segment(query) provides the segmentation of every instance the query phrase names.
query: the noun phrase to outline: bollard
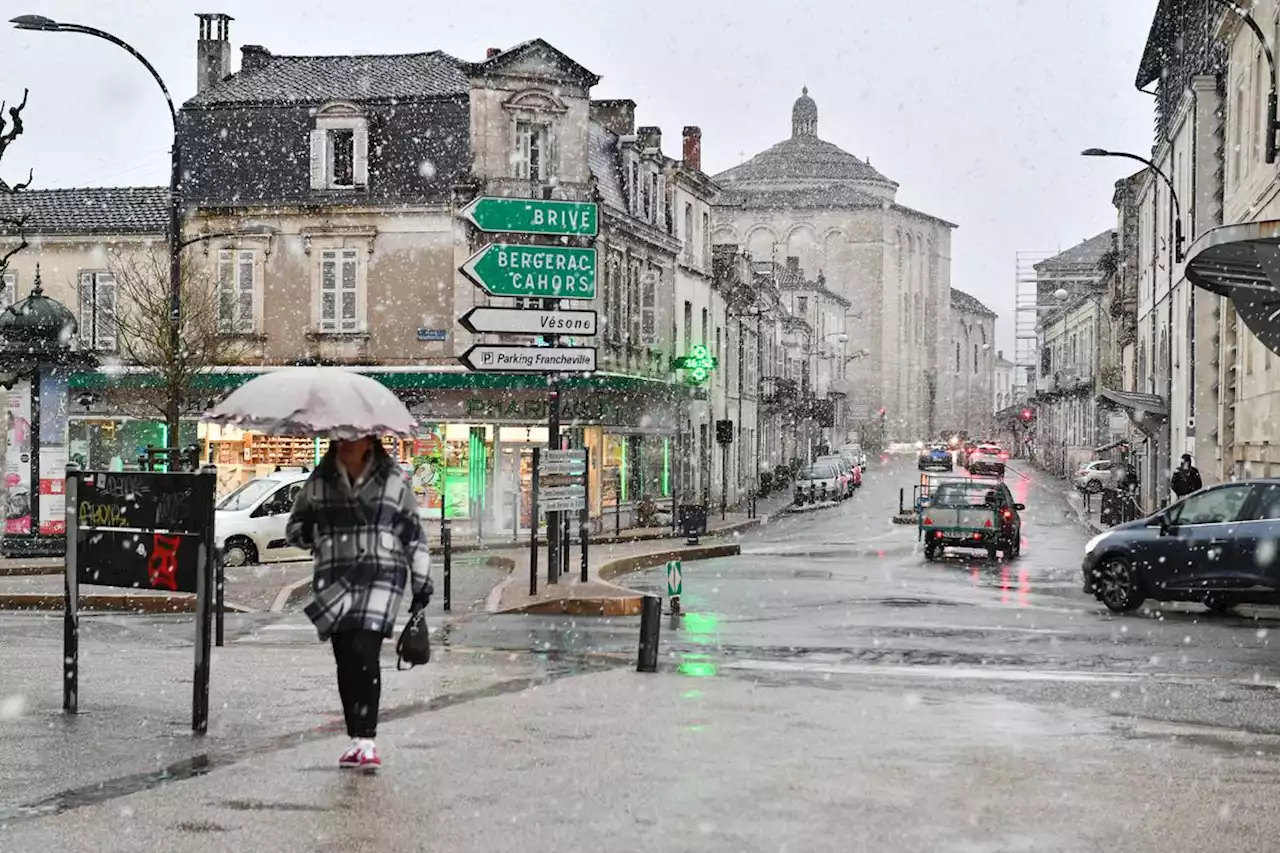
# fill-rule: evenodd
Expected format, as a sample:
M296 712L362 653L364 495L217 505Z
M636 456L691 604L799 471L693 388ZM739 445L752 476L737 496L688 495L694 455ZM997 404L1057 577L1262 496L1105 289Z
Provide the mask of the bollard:
M660 629L661 605L661 599L655 596L645 596L642 603L641 623L637 672L657 672L657 667Z
M441 527L441 535L444 564L443 573L443 610L448 613L451 609L451 520L443 519Z
M898 511L900 515L904 513L905 509L905 503L904 505L905 495L905 489L900 487L899 494L899 509Z
M224 647L224 615L225 569L222 563L221 554L215 549L215 559L217 563L215 578L215 612L214 616L215 628L215 647Z

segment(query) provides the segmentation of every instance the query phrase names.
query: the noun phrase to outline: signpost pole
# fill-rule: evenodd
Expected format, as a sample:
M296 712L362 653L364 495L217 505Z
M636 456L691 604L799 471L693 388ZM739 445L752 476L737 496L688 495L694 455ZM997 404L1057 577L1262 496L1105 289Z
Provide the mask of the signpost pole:
M214 552L215 580L214 619L215 645L220 648L224 646L224 605L225 583L225 570L219 555Z
M548 413L548 448L556 451L560 450L560 396L559 375L554 373L548 378L550 383ZM548 584L557 584L560 571L559 559L560 517L560 512L547 512L548 562ZM544 307L554 311L559 307L558 300L544 300ZM550 335L548 341L552 347L559 345L559 335Z
M531 499L530 570L530 581L529 592L530 596L537 596L538 574L538 545L539 515L538 506L539 502L540 458L540 448L534 447L532 452L533 456L532 490Z
M65 513L67 536L64 576L64 606L63 711L72 714L78 713L78 588L77 565L78 522L77 503L79 470L73 467L67 470L65 489L66 509Z
M210 473L197 474L197 489L207 510L199 539L196 611L195 663L193 681L193 697L192 730L197 734L206 734L208 726L210 664L211 652L211 613L214 573L212 567L214 532L214 507L215 475Z
M589 452L584 446L583 454L589 462L583 474L584 494L584 500L583 507L580 511L580 528L581 550L580 581L585 584L588 580L588 547L590 520Z
M451 559L452 555L451 538L451 522L445 518L442 522L442 544L444 564L443 569L443 609L446 613L451 611Z

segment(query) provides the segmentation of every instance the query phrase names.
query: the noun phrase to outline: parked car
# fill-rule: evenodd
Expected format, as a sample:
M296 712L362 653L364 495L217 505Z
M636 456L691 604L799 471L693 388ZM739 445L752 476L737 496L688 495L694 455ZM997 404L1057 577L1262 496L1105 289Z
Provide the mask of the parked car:
M854 464L864 469L867 464L867 455L859 443L850 443L840 448L838 452L843 455L849 455Z
M1082 569L1084 591L1117 613L1135 610L1146 600L1200 602L1217 611L1239 603L1280 603L1280 561L1275 553L1280 537L1280 478L1227 483L1201 490L1146 518L1118 525L1086 543Z
M969 459L974 450L979 446L975 441L965 441L962 445L958 453L958 460L960 465L967 468L969 463Z
M1073 477L1073 485L1079 490L1094 493L1100 492L1111 479L1112 475L1113 463L1107 460L1093 460L1082 465L1075 473Z
M938 468L951 472L954 468L954 460L952 452L945 443L934 443L923 449L918 458L918 469L922 471L932 468Z
M834 465L841 471L842 497L851 497L860 482L860 475L856 473L855 466L844 456L837 454L828 454L816 458L813 463L829 463Z
M988 445L979 445L969 456L967 467L970 475L992 475L998 477L1004 477L1006 464L1004 455L998 446Z
M841 472L837 466L831 463L815 463L798 472L795 479L794 500L795 506L803 506L807 503L816 503L841 499Z
M221 550L224 565L234 567L282 559L305 557L304 551L290 547L285 540L285 529L296 498L309 476L307 472L282 472L250 480L220 500L215 509L215 542Z

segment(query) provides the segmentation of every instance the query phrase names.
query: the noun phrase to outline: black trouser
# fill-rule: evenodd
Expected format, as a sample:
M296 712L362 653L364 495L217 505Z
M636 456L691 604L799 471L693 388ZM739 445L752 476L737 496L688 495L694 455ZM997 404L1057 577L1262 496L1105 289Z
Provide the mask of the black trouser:
M384 637L380 632L369 630L354 630L334 633L331 638L337 669L338 684L348 735L353 738L375 738L376 733L380 694L380 652Z

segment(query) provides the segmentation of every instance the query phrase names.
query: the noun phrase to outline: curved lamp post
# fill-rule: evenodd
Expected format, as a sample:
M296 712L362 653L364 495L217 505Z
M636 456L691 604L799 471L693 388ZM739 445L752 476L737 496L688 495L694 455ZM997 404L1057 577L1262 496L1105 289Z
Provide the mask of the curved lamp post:
M181 308L181 270L180 249L184 245L181 240L181 150L176 111L171 94L155 67L135 48L111 33L89 26L57 21L41 15L19 15L10 21L17 29L40 32L74 33L99 38L123 49L142 64L162 91L169 111L173 129L170 180L170 205L167 234L170 256L170 288L169 334L171 351L176 354L180 350ZM170 388L166 408L166 419L170 445L180 446L181 388L175 384Z
M1175 215L1174 224L1174 259L1176 263L1181 263L1184 259L1183 247L1184 243L1181 209L1174 185L1170 178L1150 160L1134 154L1126 152L1111 151L1099 148L1089 148L1081 152L1082 156L1091 157L1113 157L1133 160L1143 164L1149 168L1163 180L1168 187L1173 203Z

